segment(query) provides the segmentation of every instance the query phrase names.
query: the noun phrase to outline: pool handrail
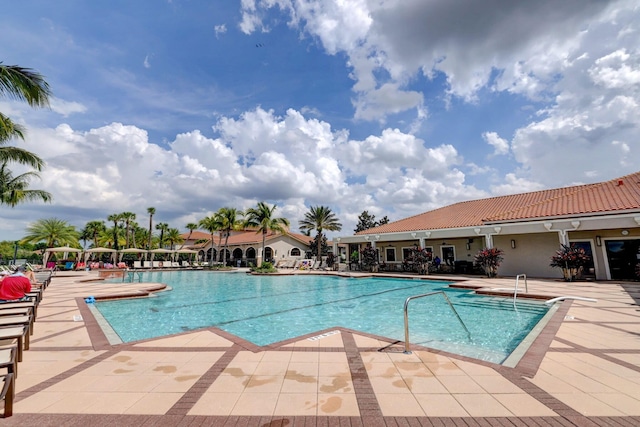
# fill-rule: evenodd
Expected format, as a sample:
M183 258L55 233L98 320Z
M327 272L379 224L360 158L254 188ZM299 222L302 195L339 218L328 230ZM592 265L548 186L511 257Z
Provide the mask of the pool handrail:
M429 293L412 296L407 298L404 304L404 312L405 346L404 354L411 354L409 338L408 307L409 302L414 299L430 296L437 294L442 294L468 335L468 339L471 340L471 335L469 331L454 307L447 296L444 291L434 291Z
M546 301L545 302L546 305L550 305L556 302L565 300L566 299L578 300L583 301L592 302L596 302L599 300L592 298L583 297L577 296L572 296L568 295L570 296L562 296L550 299Z

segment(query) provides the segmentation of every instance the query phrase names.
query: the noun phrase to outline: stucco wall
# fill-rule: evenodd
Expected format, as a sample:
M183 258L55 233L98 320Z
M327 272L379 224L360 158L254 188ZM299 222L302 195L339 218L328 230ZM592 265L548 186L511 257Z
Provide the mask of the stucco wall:
M557 233L540 233L538 234L499 236L494 236L494 247L504 250L504 260L498 270L498 274L502 276L515 276L518 274L525 274L532 277L551 278L562 278L562 273L560 269L554 269L549 266L551 256L559 249L560 245ZM515 242L515 248L510 247L512 238Z

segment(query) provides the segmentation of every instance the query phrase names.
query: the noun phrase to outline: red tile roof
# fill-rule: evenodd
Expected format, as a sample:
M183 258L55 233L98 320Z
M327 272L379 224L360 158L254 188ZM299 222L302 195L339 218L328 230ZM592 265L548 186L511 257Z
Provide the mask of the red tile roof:
M251 244L262 244L262 234L254 231L245 231L240 233L229 236L228 245L231 246L235 246ZM287 235L294 239L299 241L305 245L309 245L309 241L313 238L301 234L288 232ZM193 240L202 239L206 239L207 243L192 246L195 247L204 247L208 246L208 242L211 238L210 233L197 232L203 235L203 237L195 237L195 230L191 238ZM265 241L267 242L281 235L278 233L268 232ZM214 235L214 243L217 247L220 243L220 235ZM225 239L223 236L221 244L224 245ZM188 236L188 233L185 233L184 237Z
M360 232L355 234L369 234L441 229L478 226L489 223L524 221L557 217L574 217L625 212L640 212L640 171L612 180L598 183L553 189L461 202Z

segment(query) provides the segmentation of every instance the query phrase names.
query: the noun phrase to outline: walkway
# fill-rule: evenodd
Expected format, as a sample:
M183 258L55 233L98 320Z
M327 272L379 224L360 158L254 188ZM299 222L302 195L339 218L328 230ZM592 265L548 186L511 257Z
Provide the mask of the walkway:
M517 426L640 426L640 284L631 284L529 280L529 293L550 295L577 295L599 299L597 303L566 300L515 368L508 368L426 349L403 355L401 346L376 337L337 327L267 348L258 348L214 328L116 346L110 346L83 301L84 297L119 293L149 286L140 283L114 284L82 281L97 275L89 271L66 276L55 276L40 306L30 348L20 363L14 416L0 421L2 426L199 426ZM513 279L473 279L468 282L490 287L512 287Z

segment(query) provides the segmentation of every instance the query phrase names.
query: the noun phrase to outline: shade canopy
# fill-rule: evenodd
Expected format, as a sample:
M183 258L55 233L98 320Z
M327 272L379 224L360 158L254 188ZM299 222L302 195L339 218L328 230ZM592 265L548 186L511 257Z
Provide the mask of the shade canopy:
M197 254L198 252L199 251L188 249L181 249L174 252L181 254Z
M49 248L45 249L45 251L43 255L43 263L46 267L47 261L51 253L58 252L62 252L64 253L63 258L66 258L69 252L76 252L74 253L82 252L82 250L80 249L67 246L62 246L64 247L59 247Z
M160 248L161 249L155 249L148 251L151 253L173 253L177 251L173 250L172 250Z
M113 254L111 256L112 262L115 262L116 252L117 252L115 249L103 247L95 247L97 248L92 248L85 251L84 258L84 260L85 264L92 253L109 253Z
M119 251L119 261L122 261L123 255L126 254L130 254L135 253L144 254L148 253L148 251L144 249L136 248L126 248L128 249L123 249Z

